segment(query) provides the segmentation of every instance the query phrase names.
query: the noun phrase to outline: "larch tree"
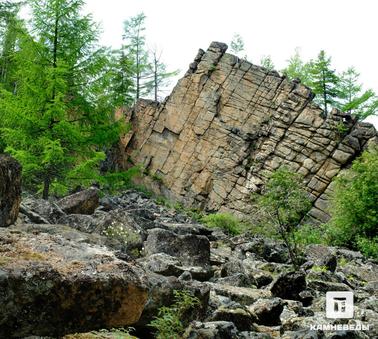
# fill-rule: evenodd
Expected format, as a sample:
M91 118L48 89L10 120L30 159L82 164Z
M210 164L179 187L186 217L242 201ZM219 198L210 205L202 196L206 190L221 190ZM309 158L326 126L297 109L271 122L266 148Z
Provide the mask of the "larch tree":
M15 51L17 38L19 33L20 25L20 21L17 16L20 8L21 3L15 2L5 1L1 1L0 4L0 81L3 85L9 89L15 84L12 81L12 71L14 71L13 62L12 58Z
M157 101L162 97L160 95L169 84L172 77L176 76L180 72L177 70L171 72L167 71L167 65L161 61L162 52L157 50L155 47L151 52L152 76L153 74L152 83L149 87L152 87L154 100Z
M316 59L310 62L309 71L309 77L310 75L309 84L310 87L316 95L315 99L314 101L319 104L322 108L326 117L328 115L328 111L329 105L336 107L337 105L337 99L340 94L338 87L339 79L335 72L331 67L331 58L327 57L326 53L322 50Z
M353 115L359 119L363 119L367 117L372 115L376 115L378 111L378 98L373 90L369 89L363 92L362 85L359 80L360 75L354 67L349 67L346 71L342 72L339 78L339 90L341 99L338 108L343 111L347 112Z
M124 22L124 31L123 38L124 44L122 48L123 55L126 59L131 61L131 69L130 69L134 83L134 101L137 101L140 97L148 95L150 93L152 84L151 80L152 78L152 65L149 59L149 54L146 46L145 29L145 22L146 16L142 13L139 14L129 19Z
M98 165L105 157L103 148L117 140L122 127L113 117L113 108L108 105L107 95L103 95L108 61L107 54L96 46L98 31L90 16L82 16L83 0L31 0L32 16L32 31L29 35L26 31L20 39L15 59L17 66L17 90L13 93L3 88L0 93L0 103L3 108L2 114L5 122L0 131L7 146L6 151L12 154L22 163L24 183L31 188L41 190L43 198L47 199L51 190L62 194L69 187L78 183L88 185L98 178Z
M308 86L309 84L309 64L304 62L301 58L299 49L297 47L294 54L287 60L288 64L286 68L282 70L282 73L287 76L289 80L300 79L301 83Z

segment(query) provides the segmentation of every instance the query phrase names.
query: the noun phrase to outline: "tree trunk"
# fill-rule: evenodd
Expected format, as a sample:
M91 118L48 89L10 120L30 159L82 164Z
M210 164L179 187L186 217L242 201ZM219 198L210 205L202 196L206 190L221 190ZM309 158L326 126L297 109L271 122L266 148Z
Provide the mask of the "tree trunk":
M50 180L49 176L46 175L44 179L43 188L43 193L42 197L44 200L48 200L50 185Z

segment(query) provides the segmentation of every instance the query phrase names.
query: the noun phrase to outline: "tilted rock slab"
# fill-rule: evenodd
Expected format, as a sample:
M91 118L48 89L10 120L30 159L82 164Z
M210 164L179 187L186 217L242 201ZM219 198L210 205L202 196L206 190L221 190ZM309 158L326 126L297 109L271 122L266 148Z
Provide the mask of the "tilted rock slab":
M14 159L8 155L4 154L0 154L0 227L6 227L12 224L16 221L18 216L21 199L21 165Z
M213 42L205 53L201 49L185 76L180 80L169 97L161 104L141 100L126 117L133 125L133 130L123 137L117 165L127 169L129 160L136 164L143 164L151 174L155 174L169 191L164 193L189 205L199 206L209 211L227 211L243 215L251 213L251 193L259 191L273 171L283 165L303 175L314 205L309 215L315 220L324 221L328 220L327 200L332 188L331 181L343 168L347 167L362 151L370 139L377 139L377 132L371 124L355 121L351 116L333 109L326 119L322 110L312 102L313 94L308 88L297 82L288 81L284 76L226 53L227 45Z
M71 240L58 234L50 234L36 230L27 232L13 227L0 229L0 338L18 338L32 335L57 337L68 333L83 332L95 329L127 326L136 323L140 317L148 297L148 289L143 270L134 265L117 259L112 252L102 247Z

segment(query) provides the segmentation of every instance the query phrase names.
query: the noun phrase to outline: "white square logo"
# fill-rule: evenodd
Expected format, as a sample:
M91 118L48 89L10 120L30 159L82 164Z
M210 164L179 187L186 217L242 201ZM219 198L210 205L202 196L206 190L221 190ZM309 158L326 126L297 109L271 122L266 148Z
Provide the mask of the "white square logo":
M354 314L354 301L353 292L349 291L332 291L326 293L326 317L335 319L338 318L353 318Z

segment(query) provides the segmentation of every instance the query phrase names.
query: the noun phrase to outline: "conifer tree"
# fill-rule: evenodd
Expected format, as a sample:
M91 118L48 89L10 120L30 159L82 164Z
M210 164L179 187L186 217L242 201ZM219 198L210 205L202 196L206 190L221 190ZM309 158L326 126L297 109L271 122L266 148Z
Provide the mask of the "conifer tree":
M83 185L89 184L97 178L99 162L104 159L103 148L117 140L122 126L113 119L113 109L108 104L107 96L103 95L108 63L107 54L96 46L97 36L97 29L90 17L81 15L83 0L31 0L33 15L33 27L32 36L26 33L20 38L18 50L14 58L17 64L17 90L13 93L3 89L0 93L0 104L3 108L2 114L4 123L0 132L7 145L7 151L14 155L22 163L24 183L30 187L41 189L43 198L48 198L51 189L62 193L71 185L79 183Z
M146 45L144 30L145 32L145 22L146 16L142 13L140 13L134 17L132 17L124 22L124 33L123 37L124 43L122 50L125 59L131 61L131 66L130 72L131 72L134 84L134 101L138 100L140 97L145 96L151 91L152 82L151 81L153 67L149 59L149 54Z
M359 119L363 119L369 116L377 114L378 110L378 98L373 90L369 89L365 91L362 90L362 85L359 81L359 74L354 67L349 67L346 71L342 72L340 76L339 86L340 98L340 103L338 108L343 111L352 114Z
M12 58L15 51L16 42L20 27L20 21L17 16L20 8L20 3L7 1L1 1L0 4L0 81L3 85L9 89L14 85L12 82L12 74L11 74L14 70L14 65L12 65Z
M155 101L158 101L160 94L169 83L170 78L175 76L178 74L178 70L176 70L171 72L167 71L167 66L161 60L162 52L158 52L156 48L151 51L152 61L152 73L153 77L152 80L152 84L148 87L152 87L153 91L153 96Z
M287 60L288 64L286 68L282 70L282 73L286 75L287 76L289 80L300 79L301 83L308 86L309 84L309 63L305 63L301 58L300 53L298 48L297 48L294 55L289 58L288 62Z
M339 79L335 72L331 67L331 58L326 56L326 53L322 50L316 59L310 62L309 69L309 77L310 75L309 84L310 87L316 95L315 100L323 109L325 117L328 113L329 105L336 107L337 105L337 99L340 94L338 87Z

